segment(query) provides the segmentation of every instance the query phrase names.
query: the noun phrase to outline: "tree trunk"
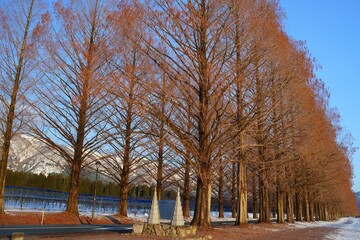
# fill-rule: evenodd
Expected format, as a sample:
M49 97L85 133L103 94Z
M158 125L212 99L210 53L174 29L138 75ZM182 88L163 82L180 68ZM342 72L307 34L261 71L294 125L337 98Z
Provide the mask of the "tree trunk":
M254 172L252 177L253 179L252 193L253 197L253 217L254 219L258 219L258 206L257 202L258 198L257 196L258 194L257 195L256 182L256 175Z
M127 209L128 189L129 182L130 166L129 168L130 160L130 148L129 148L125 147L123 162L123 168L121 173L120 186L120 200L119 207L117 215L125 217L127 217ZM130 137L129 139L128 137L129 141L126 140L125 146L129 143L128 147L130 146Z
M209 190L211 190L211 187L209 179L205 177L201 178L198 175L197 187L196 202L193 220L192 219L191 225L200 226L210 226L210 213L209 200L209 196L211 196L211 191L209 194Z
M310 208L308 196L308 192L306 191L304 195L304 199L305 213L304 218L305 222L310 222Z
M157 176L156 185L157 195L157 199L159 200L161 199L162 191L163 173L163 141L161 138L160 140L158 152L158 161Z
M120 203L117 215L119 216L126 217L127 217L127 209L128 205L127 201L128 197L128 184L126 183L121 183L120 186Z
M210 96L209 88L210 90L209 68L209 64L207 56L208 45L207 30L208 32L207 17L207 3L205 0L201 0L198 5L199 7L199 17L200 23L197 32L199 36L199 42L197 47L198 75L199 78L198 83L198 102L199 106L197 114L198 146L198 164L199 162L198 177L197 197L194 215L194 217L191 224L199 226L210 226L210 208L209 203L211 203L211 184L211 176L212 174L210 166L210 158L211 154L210 145L210 129L209 131L210 123L208 118L210 103Z
M123 159L123 164L121 173L120 186L120 202L118 211L118 215L126 217L127 215L127 207L128 189L130 169L130 165L131 139L132 131L131 126L133 119L132 110L133 112L133 97L134 81L132 81L130 86L129 97L129 102L126 111L126 118L125 135L125 139Z
M266 172L264 168L264 166L262 166L259 172L260 173L259 178L259 208L260 206L259 213L260 213L259 220L260 223L270 223L270 213L269 196L267 183L267 179ZM263 155L261 154L260 154L261 156Z
M238 151L237 155L238 167L238 197L238 204L237 212L236 221L235 225L248 224L247 194L247 164L246 159L244 155L244 138L243 125L242 121L244 108L243 97L243 74L241 70L242 61L241 57L240 36L241 35L239 19L239 15L238 3L234 7L236 16L235 27L235 37L234 41L236 50L236 110L236 118L237 122L236 124L239 141Z
M66 212L77 215L79 215L78 210L78 200L79 188L80 172L82 168L83 156L84 152L85 130L87 124L88 100L90 92L89 89L89 83L92 73L92 67L94 54L95 22L95 16L92 21L92 26L90 34L89 43L86 59L87 60L86 65L83 70L83 82L81 92L82 92L77 123L76 135L76 141L74 145L74 156L71 163L71 177L69 190L68 203L67 207Z
M285 222L284 211L284 196L282 192L278 186L277 195L277 222L279 223L283 223Z
M165 129L165 121L161 116L159 130L158 149L158 157L157 162L158 160L157 172L156 185L157 195L157 199L160 200L162 195L163 172L164 154L164 142L165 132L164 127ZM162 115L165 114L166 96L166 90L167 92L166 85L166 79L167 78L163 77L162 84L161 93L161 97L160 102L161 100L161 107L160 105Z
M303 211L302 207L301 194L297 193L295 194L296 196L296 220L300 222L302 222L302 209Z
M330 219L329 211L327 206L324 207L325 217L325 221L329 221Z
M260 188L259 196L260 202L260 209L259 214L260 212L259 221L259 222L264 223L270 223L270 214L269 199L268 190L266 185L261 185Z
M183 200L184 204L183 211L183 216L187 218L191 217L190 216L190 164L188 159L187 159L190 154L188 154L185 161L185 170L184 189L184 193Z
M218 202L219 218L224 218L224 211L223 194L223 169L222 165L219 169L219 173L218 186ZM221 164L222 164L221 160L220 163Z
M245 224L249 223L248 222L248 218L247 201L247 179L246 166L246 162L243 155L243 148L242 151L239 155L240 160L238 165L239 167L238 171L239 177L239 185L238 194L239 198L238 201L239 201L238 205L239 205L237 214L236 225ZM241 134L241 146L243 146L243 134Z
M232 180L231 189L231 204L232 218L236 218L237 206L236 195L237 183L236 166L237 162L236 164L235 160L232 164L232 175L231 182Z
M325 221L325 211L322 205L319 203L318 207L319 211L319 220L321 221Z
M290 223L294 223L294 207L293 194L291 193L287 193L287 222Z
M309 208L310 221L313 222L314 222L314 216L315 214L314 209L314 205L311 201L309 204L310 207Z
M77 140L74 149L74 155L71 166L71 170L70 183L68 199L66 212L73 214L78 215L78 204L79 184L81 167L83 159L83 145L85 137L86 114L87 102L87 93L86 95L87 90L84 90L84 94L82 99L80 108L78 124L77 133ZM87 89L88 83L87 81L84 81L84 89Z
M66 212L72 214L79 215L78 210L78 201L79 187L80 173L81 165L81 161L77 160L79 161L74 161L71 168L70 181L68 196Z
M314 204L314 209L315 221L319 221L319 204L317 203Z

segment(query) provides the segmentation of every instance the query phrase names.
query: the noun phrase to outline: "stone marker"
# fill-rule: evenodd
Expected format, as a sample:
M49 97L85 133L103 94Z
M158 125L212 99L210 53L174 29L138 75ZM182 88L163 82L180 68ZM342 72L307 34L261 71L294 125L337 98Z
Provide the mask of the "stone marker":
M144 225L142 224L133 224L133 234L137 235L141 235L143 231L144 227Z
M14 232L12 235L12 239L15 240L23 240L24 238L24 233L20 232Z
M160 224L160 218L159 207L157 197L156 187L155 186L154 194L151 207L150 214L148 218L148 224Z
M173 217L171 224L177 226L183 226L184 224L184 220L182 207L180 198L180 194L179 187L177 193L177 194L175 207Z

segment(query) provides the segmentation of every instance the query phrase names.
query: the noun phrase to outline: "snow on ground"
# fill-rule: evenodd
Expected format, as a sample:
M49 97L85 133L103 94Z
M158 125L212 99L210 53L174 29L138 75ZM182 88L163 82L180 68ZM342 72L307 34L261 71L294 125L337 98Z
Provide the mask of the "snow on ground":
M336 233L331 235L327 236L327 239L345 240L356 239L360 240L360 219L358 218L342 218L341 220L333 223L330 223L329 226L332 227L337 228L337 229Z
M327 236L326 235L326 239L337 240L356 240L354 239L360 240L360 218L357 218L349 217L347 218L342 218L337 221L329 222L313 222L309 223L303 222L296 222L293 226L298 228L315 227L324 227L335 228L336 232Z

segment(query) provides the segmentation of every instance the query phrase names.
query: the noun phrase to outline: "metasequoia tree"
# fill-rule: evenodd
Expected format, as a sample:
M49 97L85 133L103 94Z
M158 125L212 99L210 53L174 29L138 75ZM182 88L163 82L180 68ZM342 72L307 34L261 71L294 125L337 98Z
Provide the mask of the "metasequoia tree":
M228 47L223 37L227 29L228 9L224 8L221 1L190 1L186 3L160 0L151 2L156 6L149 5L148 25L154 35L166 45L167 52L160 51L154 44L147 44L147 53L174 84L177 94L170 100L174 109L170 118L165 117L167 126L173 137L182 143L184 149L188 149L194 160L190 163L197 175L197 191L194 216L192 225L210 226L211 179L213 168L218 161L222 147L226 146L227 141L224 137L226 117L225 119L225 111L228 104L224 98L225 93L229 86L224 68L224 62L228 56ZM187 132L186 121L180 121L185 118L190 110L194 132ZM189 110L187 102L193 102ZM158 115L160 111L155 110Z
M266 1L257 1L257 5L251 10L261 14L259 18L250 19L251 33L252 38L248 47L251 53L250 63L246 66L245 71L240 72L236 75L245 77L249 81L248 90L244 98L238 98L237 102L246 101L254 115L255 125L252 126L250 131L255 140L252 145L258 150L258 160L254 166L259 176L260 222L265 222L270 221L269 190L269 176L270 172L266 149L268 138L266 135L271 117L271 109L276 107L277 101L271 102L271 96L279 89L283 88L286 84L287 80L281 77L276 84L276 90L271 88L273 82L280 65L274 54L273 49L278 45L276 35L281 34L281 30L278 29L279 23L278 16L276 11L277 6ZM237 219L237 224L242 224L247 223L247 174L246 167L247 165L244 154L244 133L239 136L240 149L238 158L239 160L238 172L239 176L239 207ZM244 118L242 112L250 112L242 107L241 104L237 111L241 111L238 115L238 119ZM239 122L238 129L245 126ZM248 72L250 68L250 74L246 74L246 69ZM243 84L242 88L247 85Z
M169 180L178 172L180 167L177 160L179 158L173 150L169 146L167 143L167 134L168 130L166 123L165 114L171 112L170 105L168 102L169 98L173 93L173 85L168 79L165 73L163 73L160 69L156 69L152 81L149 81L147 87L149 94L147 101L152 106L147 113L146 119L148 143L147 150L149 153L149 159L152 164L144 165L149 175L152 176L156 184L157 198L160 200L164 189L166 188L165 183L170 184ZM155 108L159 110L161 114L157 116L153 114L156 113L150 109ZM177 185L176 182L172 182L171 184Z
M303 52L298 48L297 44L289 40L285 34L279 32L276 36L276 45L272 48L273 54L274 64L269 66L270 72L269 71L271 85L270 86L271 92L270 103L272 107L268 127L269 137L266 144L271 150L268 157L273 162L274 174L274 178L273 182L276 193L276 197L277 219L278 223L284 223L285 219L285 204L286 166L289 160L288 156L291 151L286 145L286 143L291 135L287 128L289 127L290 120L285 117L291 112L287 108L286 101L292 101L291 98L287 99L286 93L296 90L297 76L311 76L312 72L312 68L301 71L303 63Z
M309 94L307 84L308 79L312 77L312 65L306 55L306 51L301 44L296 42L287 43L287 39L284 43L285 51L280 51L280 57L284 59L283 63L286 68L282 73L290 80L287 86L279 92L280 103L278 108L273 109L274 114L278 119L277 124L274 126L277 130L272 143L277 146L275 155L276 157L275 162L276 174L277 178L275 184L276 185L278 208L278 222L283 222L284 203L281 202L286 198L287 212L287 221L292 223L294 220L294 190L297 182L294 171L297 167L296 166L299 162L299 155L296 149L299 143L300 136L302 131L297 125L297 121L304 110L305 113L304 107L300 107L301 104L306 102L310 95Z
M296 60L293 70L293 74L290 75L293 80L287 88L282 91L284 94L278 112L281 116L280 126L281 132L280 156L282 165L284 168L286 176L282 185L276 182L277 188L281 187L286 193L288 201L287 211L288 221L293 223L294 205L294 196L296 203L295 215L298 221L309 221L320 219L320 205L325 205L319 202L330 193L329 189L332 189L339 178L331 169L347 169L335 166L340 163L342 158L335 140L338 133L336 121L337 117L327 110L327 102L328 94L324 88L322 82L313 77L313 64L301 43L296 43L298 53L294 55ZM349 171L335 171L338 173L350 176ZM349 154L348 159L352 158ZM286 152L291 154L284 154Z
M244 132L246 124L244 121L245 106L243 92L245 80L247 76L245 70L248 66L250 64L243 52L247 52L246 49L248 43L249 31L251 31L248 26L245 26L246 17L241 18L240 14L244 12L243 16L247 16L249 9L248 1L233 1L234 11L233 16L235 24L235 29L233 39L236 53L233 69L235 73L235 101L236 105L235 116L236 127L235 128L238 134L236 138L236 147L235 154L237 162L237 195L238 199L236 219L236 225L247 223L247 217L248 213L247 208L247 183L246 162L244 152ZM245 22L240 22L245 18Z
M261 143L249 142L246 140L250 130L255 121L263 121L270 114L270 110L259 111L260 102L268 100L271 93L265 86L256 96L255 86L259 86L259 82L271 82L264 77L269 65L273 66L277 65L276 60L268 53L276 46L281 45L277 41L275 36L283 33L279 28L279 16L277 12L277 6L274 2L262 1L235 0L230 2L232 29L227 33L234 47L234 53L227 63L232 74L232 88L230 94L232 100L233 108L235 139L234 155L237 161L236 165L237 181L237 191L238 199L237 216L236 225L247 224L247 205L248 191L247 187L248 181L247 179L248 165L246 153L248 147L253 147L257 145L264 145ZM283 88L285 84L280 81L278 88ZM272 64L265 66L266 62L272 62ZM232 199L235 199L233 190ZM275 68L280 70L280 65Z
M33 134L52 149L68 163L70 174L70 184L66 212L78 215L78 198L80 173L83 168L102 157L98 152L107 139L102 137L106 131L109 120L109 102L108 98L109 80L111 73L108 66L110 55L108 46L112 36L109 32L107 18L109 14L106 2L98 0L93 1L78 1L65 4L61 1L56 2L54 6L59 25L54 27L51 41L46 46L46 53L47 57L44 61L44 72L46 76L37 90L39 104L33 109L37 112L40 123L32 125Z
M312 145L307 147L300 145L301 154L304 164L303 168L307 174L301 183L298 195L298 201L302 208L302 213L297 213L299 220L310 221L314 220L314 215L318 215L317 219L335 219L343 213L336 212L335 202L340 202L338 193L332 189L337 189L341 184L347 185L345 178L352 175L351 168L348 160L344 160L344 153L347 159L351 158L351 154L348 155L336 140L342 130L338 127L338 115L332 109L328 109L327 96L326 89L324 92L321 82L316 81L311 86L315 88L316 96L316 100L312 106L307 118L312 124L305 130L304 139L309 144ZM328 196L331 193L333 203L328 204L328 199L324 196ZM325 216L321 216L314 212L325 212ZM320 206L316 202L321 202ZM317 209L314 207L318 205Z
M20 0L11 2L1 1L0 16L1 21L0 28L0 128L1 132L0 143L1 164L0 169L0 213L4 213L4 199L5 179L11 144L11 139L17 131L25 122L29 121L24 114L27 112L26 94L36 80L36 75L34 70L38 67L39 60L38 49L42 41L41 39L46 31L49 20L49 15L43 11L43 6L39 0Z
M137 31L145 31L142 22L143 11L139 5L132 5L124 3L118 5L118 10L111 14L112 30L116 36L116 40L111 47L114 56L112 57L110 66L112 70L111 80L113 81L113 86L109 91L109 106L111 115L109 117L109 124L111 128L106 134L110 150L107 149L110 153L103 166L106 174L112 179L119 184L120 190L120 203L118 211L118 215L123 216L127 216L127 201L131 183L138 178L133 173L143 165L142 161L148 154L144 145L147 144L145 140L144 125L144 103L146 93L143 86L149 79L147 73L151 67L149 63L149 59L143 55L133 37Z

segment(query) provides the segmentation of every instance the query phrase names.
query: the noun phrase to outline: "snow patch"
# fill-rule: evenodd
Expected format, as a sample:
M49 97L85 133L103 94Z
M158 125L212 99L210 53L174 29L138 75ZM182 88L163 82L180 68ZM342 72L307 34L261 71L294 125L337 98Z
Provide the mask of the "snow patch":
M318 227L324 227L337 229L335 233L329 234L325 237L326 239L341 240L347 240L360 239L360 219L358 218L349 217L345 218L342 218L337 221L329 222L295 222L297 223L290 225L297 228Z

